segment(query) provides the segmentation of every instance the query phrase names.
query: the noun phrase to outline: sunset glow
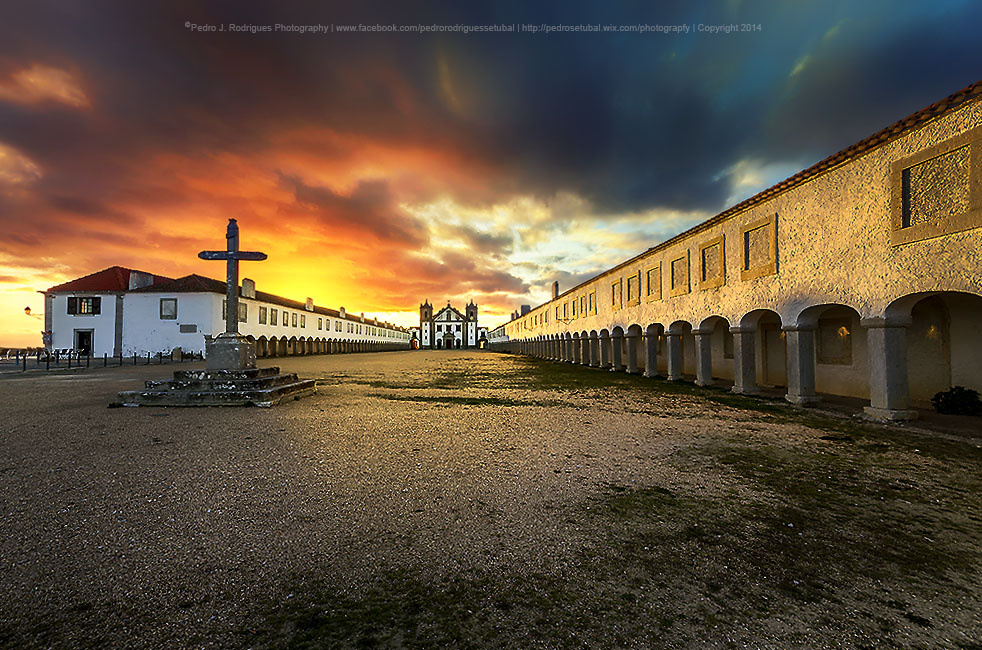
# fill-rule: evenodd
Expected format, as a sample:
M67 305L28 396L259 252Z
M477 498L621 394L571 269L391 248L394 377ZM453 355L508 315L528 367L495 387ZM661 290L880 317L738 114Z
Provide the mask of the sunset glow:
M116 264L172 277L193 273L222 278L223 269L195 257L198 250L222 247L226 219L239 219L243 248L268 252L268 261L242 267L260 290L413 325L420 302L478 302L482 325L496 325L521 304L543 302L554 279L567 288L665 239L899 118L977 79L979 66L969 55L952 56L955 31L979 24L979 6L954 2L946 8L893 10L893 5L721 4L711 10L657 7L644 14L618 9L598 18L590 5L568 7L560 23L761 23L764 34L320 34L194 33L185 23L442 23L541 22L540 9L519 4L490 14L450 5L415 16L399 5L367 11L230 6L220 10L119 4L114 15L83 12L68 2L17 8L0 27L0 345L39 345L40 320L23 313L43 314L42 289ZM896 52L917 63L898 70Z

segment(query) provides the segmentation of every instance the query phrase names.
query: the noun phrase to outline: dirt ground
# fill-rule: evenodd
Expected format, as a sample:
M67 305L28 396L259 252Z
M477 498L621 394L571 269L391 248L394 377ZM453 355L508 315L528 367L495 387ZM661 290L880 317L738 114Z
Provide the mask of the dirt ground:
M982 648L982 438L925 434L685 385L486 352L406 352L279 359L282 369L319 380L318 395L271 409L107 409L114 393L169 374L173 365L0 376L0 647L693 648Z

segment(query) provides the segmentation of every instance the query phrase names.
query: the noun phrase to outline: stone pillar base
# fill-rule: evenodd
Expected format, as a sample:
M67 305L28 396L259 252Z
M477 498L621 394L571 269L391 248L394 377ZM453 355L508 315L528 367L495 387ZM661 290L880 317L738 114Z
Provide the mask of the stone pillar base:
M242 370L256 368L256 357L255 344L246 337L241 335L232 335L222 334L206 342L206 363L205 369L210 371L217 370Z
M643 376L647 378L655 378L659 376L657 372L658 371L650 372L646 369Z
M701 380L695 380L695 385L702 387L706 387L713 386L714 382L711 380L699 381Z
M917 419L918 415L915 410L889 409L880 408L869 406L864 407L864 413L867 417L878 420L893 421L907 421Z
M795 405L804 406L817 404L821 402L821 397L814 395L796 395L786 394L784 397L787 402Z
M755 387L751 388L746 388L735 386L733 386L730 392L737 394L746 395L759 395L760 393L759 389Z

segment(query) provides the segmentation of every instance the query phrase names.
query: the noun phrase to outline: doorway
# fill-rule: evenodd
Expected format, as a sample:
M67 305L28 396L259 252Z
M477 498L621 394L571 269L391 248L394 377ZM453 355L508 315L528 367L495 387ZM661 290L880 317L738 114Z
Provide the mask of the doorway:
M74 349L78 352L79 356L89 356L92 352L92 347L94 330L88 329L86 330L74 330Z

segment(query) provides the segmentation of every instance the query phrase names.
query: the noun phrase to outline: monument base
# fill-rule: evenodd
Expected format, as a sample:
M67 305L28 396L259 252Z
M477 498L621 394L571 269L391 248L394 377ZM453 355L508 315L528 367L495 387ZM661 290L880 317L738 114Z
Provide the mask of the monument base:
M256 368L256 356L255 343L249 340L248 337L236 334L221 334L207 341L205 346L206 370L212 371L225 370L243 370Z
M299 380L296 374L281 374L278 367L263 368L178 371L174 373L174 379L167 381L146 381L144 391L121 391L109 406L175 406L184 407L207 406L250 406L269 407L290 400L294 400L315 393L315 380Z

